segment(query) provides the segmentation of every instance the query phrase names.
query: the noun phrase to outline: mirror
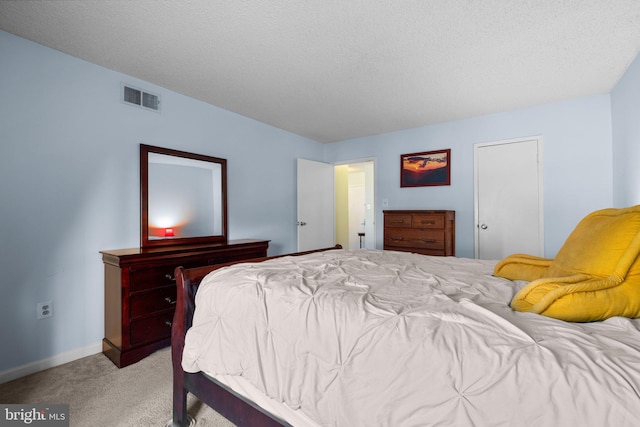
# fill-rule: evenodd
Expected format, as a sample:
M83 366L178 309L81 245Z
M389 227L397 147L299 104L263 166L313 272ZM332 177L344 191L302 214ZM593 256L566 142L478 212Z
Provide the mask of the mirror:
M141 235L141 248L176 245L214 243L225 243L227 238L226 179L226 160L219 158L141 144L140 149Z

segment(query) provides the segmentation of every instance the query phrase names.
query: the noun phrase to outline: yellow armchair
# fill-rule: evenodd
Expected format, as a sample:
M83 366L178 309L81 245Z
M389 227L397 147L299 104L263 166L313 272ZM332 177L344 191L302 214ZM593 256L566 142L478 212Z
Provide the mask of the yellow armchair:
M574 229L554 259L540 258L523 254L510 255L495 266L494 275L514 280L526 280L530 282L514 296L511 306L514 310L532 312L564 320L583 322L601 320L614 316L640 318L640 205L632 207L621 209L603 209L587 215Z

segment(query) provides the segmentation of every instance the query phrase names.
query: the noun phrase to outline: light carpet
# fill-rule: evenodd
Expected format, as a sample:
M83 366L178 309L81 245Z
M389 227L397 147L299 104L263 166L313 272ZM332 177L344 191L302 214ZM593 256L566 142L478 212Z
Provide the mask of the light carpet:
M70 426L85 427L105 426L122 427L164 427L172 416L172 370L170 348L156 352L139 362L124 368L119 369L101 353L87 357L9 382L0 385L0 403L9 404L69 404ZM196 419L196 426L225 427L233 427L234 425L190 394L187 402L189 415Z

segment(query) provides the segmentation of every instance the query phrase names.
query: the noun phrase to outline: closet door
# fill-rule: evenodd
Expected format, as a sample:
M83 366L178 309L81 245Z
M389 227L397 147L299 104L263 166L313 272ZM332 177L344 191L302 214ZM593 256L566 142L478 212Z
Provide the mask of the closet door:
M539 256L544 255L544 237L542 199L542 145L541 138L530 138L474 145L475 174L475 250L476 258L485 259L501 259L513 253L524 253Z

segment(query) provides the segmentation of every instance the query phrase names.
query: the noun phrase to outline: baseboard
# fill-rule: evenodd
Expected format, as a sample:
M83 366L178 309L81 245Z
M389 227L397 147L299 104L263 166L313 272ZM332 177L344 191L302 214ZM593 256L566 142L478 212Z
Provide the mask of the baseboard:
M34 362L4 371L0 373L0 384L50 368L64 364L84 357L99 353L102 351L102 342L98 342L82 348L75 349L64 353L59 354L49 358Z

